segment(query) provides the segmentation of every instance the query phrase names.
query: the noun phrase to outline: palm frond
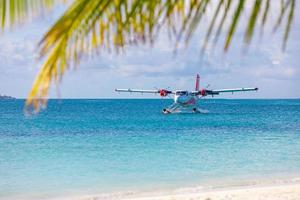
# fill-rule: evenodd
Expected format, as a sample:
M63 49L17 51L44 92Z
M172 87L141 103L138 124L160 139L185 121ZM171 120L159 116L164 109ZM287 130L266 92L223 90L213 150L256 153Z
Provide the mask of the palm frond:
M230 26L229 30L227 34L225 43L224 50L227 51L231 42L231 40L237 27L238 21L244 7L245 0L244 2L244 0L240 0L234 13L234 14L231 25Z
M218 28L215 35L214 42L213 41L214 45L215 46L217 42L221 32L226 18L227 18L230 8L231 4L232 6L232 1L227 1L226 5L224 9L223 15L221 16L221 20L219 24Z
M248 45L250 42L252 38L255 26L257 19L257 17L259 13L261 6L262 0L256 0L253 6L252 13L250 17L249 21L245 34L244 38L244 42Z
M28 20L29 20L38 14L53 7L58 0L0 0L0 24L2 31L5 29L15 27L13 26L18 25Z
M290 12L288 18L284 35L284 40L282 48L284 51L286 48L286 46L289 34L291 28L292 20L293 22L294 12L295 4L295 0L293 0L291 1Z
M290 5L293 0L286 0L288 1L281 0L281 8L280 15L279 15L276 23L273 29L274 33L276 31L281 24L281 23L286 12L286 11Z
M266 0L265 3L265 7L262 18L261 27L260 33L262 34L263 32L263 28L267 20L268 15L269 11L268 13L270 6L270 0Z
M214 14L211 22L209 26L208 30L206 34L202 48L202 55L207 47L207 45L213 29L215 25L216 20L218 16L222 5L223 5L224 1L225 0L220 0Z

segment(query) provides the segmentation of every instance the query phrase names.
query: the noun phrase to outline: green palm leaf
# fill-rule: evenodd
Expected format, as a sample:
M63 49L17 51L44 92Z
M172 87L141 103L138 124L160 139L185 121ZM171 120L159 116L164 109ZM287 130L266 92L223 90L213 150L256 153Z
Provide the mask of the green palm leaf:
M60 0L0 0L0 21L1 29L3 30L6 28L12 28L14 25L23 23L27 20L29 20L33 17L40 13L53 7L54 4Z
M226 40L224 48L225 51L227 51L231 42L232 38L237 27L238 21L244 7L245 0L244 2L244 0L240 0L238 4L233 17L232 22L230 26L229 30L227 34Z
M244 41L247 44L249 44L252 38L255 26L257 20L256 20L260 10L261 6L262 0L256 0L253 6L252 13L250 17L246 32L245 34Z

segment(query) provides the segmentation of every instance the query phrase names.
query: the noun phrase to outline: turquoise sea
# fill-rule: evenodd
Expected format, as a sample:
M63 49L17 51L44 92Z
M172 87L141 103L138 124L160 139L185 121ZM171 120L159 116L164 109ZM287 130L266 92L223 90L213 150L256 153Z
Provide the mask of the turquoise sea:
M169 100L50 100L47 109L35 116L25 116L23 112L24 100L6 100L0 101L0 199L35 199L54 198L62 196L71 196L149 191L177 188L199 186L216 182L239 181L264 178L289 176L294 177L300 174L300 100L232 100L208 99L200 102L200 107L210 111L205 114L185 114L163 115L160 110L173 102Z

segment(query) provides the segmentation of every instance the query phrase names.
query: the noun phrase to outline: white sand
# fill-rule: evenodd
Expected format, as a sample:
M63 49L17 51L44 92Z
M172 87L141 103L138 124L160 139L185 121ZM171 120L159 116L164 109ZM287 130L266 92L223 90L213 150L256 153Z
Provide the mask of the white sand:
M104 194L81 196L66 197L62 200L128 200L300 200L300 178L295 178L290 179L272 180L268 180L252 182L252 181L245 184L232 184L224 185L213 187L200 187L186 188L180 189L161 192L161 191L154 192L148 193L140 193L130 192L126 193ZM55 198L55 200L60 200L63 198Z
M139 197L131 198L126 198L126 200L300 200L300 183L296 184L283 185L263 186L256 186L235 188L231 188L219 190L214 190L210 191L182 193L180 194L172 193L164 195L158 196Z

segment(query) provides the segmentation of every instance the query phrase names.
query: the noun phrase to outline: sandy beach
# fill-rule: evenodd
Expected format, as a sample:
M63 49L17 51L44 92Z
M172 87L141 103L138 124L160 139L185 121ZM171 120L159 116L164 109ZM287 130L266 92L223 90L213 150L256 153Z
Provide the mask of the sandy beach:
M210 187L202 187L184 188L161 192L163 191L140 193L129 192L127 193L94 195L88 196L75 197L63 198L63 200L113 200L111 199L118 200L300 200L300 178L293 178L293 179L271 180L260 181L255 183L253 181L251 184L247 183L247 184L220 186Z
M46 197L42 195L16 196L9 198L14 200L21 199L36 199L59 200L300 200L300 178L292 178L294 179L275 180L267 180L263 182L258 182L249 184L231 185L224 186L198 187L184 188L165 191L137 192L131 191L115 193L98 194L96 193L89 195L70 195Z
M219 189L208 191L200 191L177 193L176 192L168 194L157 196L153 196L133 198L124 198L127 200L300 200L300 183L294 183L292 184L275 185L263 186L257 186L233 188L229 188Z

